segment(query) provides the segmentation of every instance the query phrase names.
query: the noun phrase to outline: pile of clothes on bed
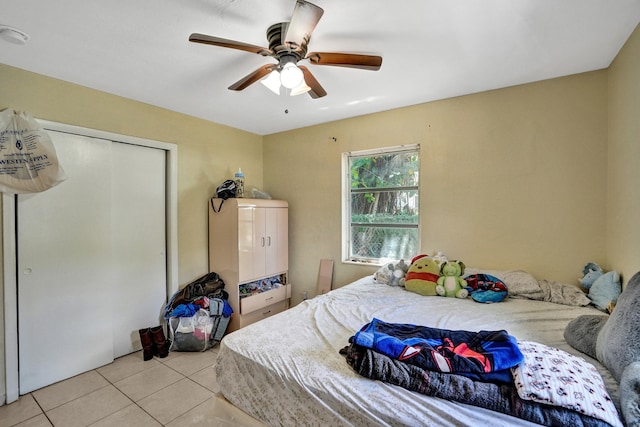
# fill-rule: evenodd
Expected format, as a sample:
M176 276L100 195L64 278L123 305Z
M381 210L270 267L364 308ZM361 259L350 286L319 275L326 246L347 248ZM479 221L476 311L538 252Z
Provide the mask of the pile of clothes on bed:
M583 359L560 350L537 343L518 340L503 330L471 332L440 329L417 325L390 323L374 318L351 337L347 346L340 351L356 372L365 377L389 383L423 394L489 409L543 425L554 426L622 426L618 413L596 368Z

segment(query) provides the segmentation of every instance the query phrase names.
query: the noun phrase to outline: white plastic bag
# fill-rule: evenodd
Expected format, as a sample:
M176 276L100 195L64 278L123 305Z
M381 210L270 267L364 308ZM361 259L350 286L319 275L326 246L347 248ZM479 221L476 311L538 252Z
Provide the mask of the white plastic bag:
M204 351L214 345L211 339L214 323L214 319L210 316L208 311L200 308L192 317L169 317L169 325L172 337L170 351L181 351L185 352Z
M66 176L58 161L54 146L49 135L28 112L16 112L10 108L0 112L0 191L8 193L35 193L47 190L65 180Z

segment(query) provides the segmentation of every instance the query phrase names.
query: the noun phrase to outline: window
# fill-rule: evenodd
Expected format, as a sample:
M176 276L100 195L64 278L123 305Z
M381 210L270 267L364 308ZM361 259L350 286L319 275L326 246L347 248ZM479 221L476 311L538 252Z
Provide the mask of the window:
M348 262L381 264L386 260L411 259L418 253L420 248L419 217L419 145L412 145L373 150L342 153L343 175L343 261Z

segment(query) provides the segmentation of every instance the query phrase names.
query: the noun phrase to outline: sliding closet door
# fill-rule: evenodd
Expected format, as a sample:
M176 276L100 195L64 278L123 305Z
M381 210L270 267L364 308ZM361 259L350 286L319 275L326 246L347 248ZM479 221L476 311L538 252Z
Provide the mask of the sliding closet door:
M160 325L162 307L166 302L167 287L166 260L166 217L165 213L166 175L165 152L159 149L120 143L112 145L112 156L115 160L112 164L112 238L114 266L113 270L114 278L113 286L117 289L113 309L114 357L119 357L140 349L138 328Z
M114 358L140 349L138 329L160 324L160 311L166 299L167 280L166 233L166 166L164 150L57 132L49 131L68 179L53 189L38 194L17 196L17 233L19 362L20 395L111 362Z
M87 137L50 132L60 161L69 177L66 181L45 192L18 196L17 217L19 364L20 395L33 390L111 362L113 358L113 337L111 319L113 271L111 267L111 194L110 175L111 142Z

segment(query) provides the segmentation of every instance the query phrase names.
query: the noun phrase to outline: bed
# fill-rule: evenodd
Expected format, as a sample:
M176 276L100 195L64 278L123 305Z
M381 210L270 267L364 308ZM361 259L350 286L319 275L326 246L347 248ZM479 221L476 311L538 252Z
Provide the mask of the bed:
M565 287L536 279L524 272L515 272L509 283L510 297L501 303L481 304L472 300L419 295L398 287L377 283L372 276L364 277L350 284L301 303L286 311L227 335L221 342L216 367L217 379L224 397L245 412L268 425L352 426L452 426L529 426L538 424L488 409L422 394L388 383L367 378L357 373L340 352L358 330L375 318L392 323L409 323L437 328L472 331L491 330L505 330L519 341L542 343L581 357L596 367L614 404L619 401L617 382L603 364L569 346L562 335L568 323L582 315L602 315L597 309L587 306Z

